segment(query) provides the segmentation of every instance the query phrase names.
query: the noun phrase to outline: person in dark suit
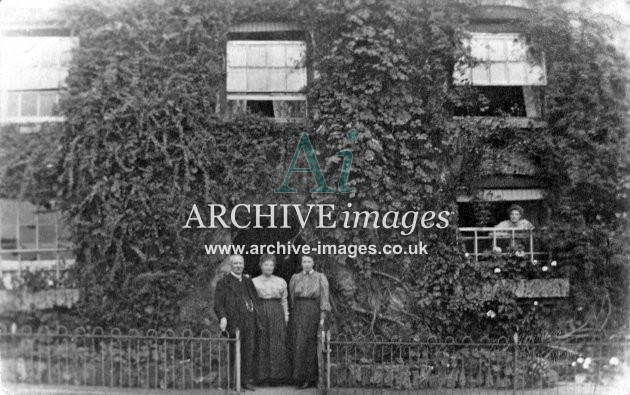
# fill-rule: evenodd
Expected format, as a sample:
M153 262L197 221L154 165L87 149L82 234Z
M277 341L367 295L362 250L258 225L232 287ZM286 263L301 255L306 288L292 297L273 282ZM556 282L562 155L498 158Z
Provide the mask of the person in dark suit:
M255 364L254 357L255 350L256 316L258 309L258 294L250 277L243 274L244 266L244 258L240 255L233 255L229 257L231 265L231 272L218 281L216 288L214 310L220 321L219 325L222 332L228 331L230 337L234 338L236 329L240 330L241 348L241 384L243 389L254 391L253 380L255 376L254 368ZM234 358L234 343L230 343L230 347L232 370Z

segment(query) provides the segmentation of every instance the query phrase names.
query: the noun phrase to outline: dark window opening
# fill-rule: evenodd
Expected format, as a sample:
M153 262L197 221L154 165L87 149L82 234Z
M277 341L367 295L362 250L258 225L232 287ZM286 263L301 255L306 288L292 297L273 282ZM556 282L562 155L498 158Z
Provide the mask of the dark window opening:
M477 86L467 88L462 92L461 101L454 106L454 116L503 116L522 117L526 116L526 108L523 87L519 86Z
M509 219L508 208L514 204L521 206L524 210L524 214L523 218L527 220L537 227L546 225L546 212L541 200L531 200L527 201L498 201L488 202L486 201L458 203L458 227L493 227L502 221Z
M247 112L258 115L263 117L267 117L274 118L274 110L273 101L269 100L247 100Z

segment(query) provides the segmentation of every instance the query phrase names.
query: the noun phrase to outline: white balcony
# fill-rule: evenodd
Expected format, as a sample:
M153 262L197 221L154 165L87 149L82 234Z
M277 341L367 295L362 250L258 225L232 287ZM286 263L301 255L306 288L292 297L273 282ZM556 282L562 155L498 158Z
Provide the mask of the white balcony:
M504 228L486 227L463 227L459 229L459 237L465 246L466 252L472 256L475 261L483 261L485 257L489 257L491 254L498 255L509 255L514 254L521 257L526 257L532 262L537 261L541 262L549 259L549 253L543 249L540 235L543 229Z

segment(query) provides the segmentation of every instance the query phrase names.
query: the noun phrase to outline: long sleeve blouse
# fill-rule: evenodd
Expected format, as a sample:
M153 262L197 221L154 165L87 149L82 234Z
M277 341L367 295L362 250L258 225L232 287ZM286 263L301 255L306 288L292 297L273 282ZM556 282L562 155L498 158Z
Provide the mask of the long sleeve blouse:
M289 317L288 297L287 284L285 280L275 275L268 276L260 275L252 279L258 295L262 299L280 299L281 304L284 311L285 321L288 321Z
M298 298L310 298L317 299L319 303L322 320L324 317L326 312L331 310L329 291L329 284L327 278L323 273L312 271L309 273L303 271L293 275L289 284L289 290L292 306L295 299Z

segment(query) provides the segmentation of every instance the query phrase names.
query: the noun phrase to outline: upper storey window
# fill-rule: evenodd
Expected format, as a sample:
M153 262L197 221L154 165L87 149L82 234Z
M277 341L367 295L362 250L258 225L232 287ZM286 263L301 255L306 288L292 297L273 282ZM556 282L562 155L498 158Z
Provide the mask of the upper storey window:
M63 120L58 111L58 105L61 92L64 88L72 49L77 46L77 38L65 36L6 36L0 38L0 118L3 123L30 123L59 121Z
M530 52L524 38L520 34L502 33L471 33L465 44L471 59L467 62L462 61L457 64L453 77L455 85L473 87L460 105L455 107L455 115L506 116L517 116L540 117L542 110L542 91L540 87L546 85L546 78L544 58L534 58Z
M301 120L306 116L306 95L302 92L307 83L306 50L306 42L300 38L302 33L289 31L289 27L275 24L251 24L232 30L227 45L227 78L226 85L228 105L230 112L249 112L283 121Z

